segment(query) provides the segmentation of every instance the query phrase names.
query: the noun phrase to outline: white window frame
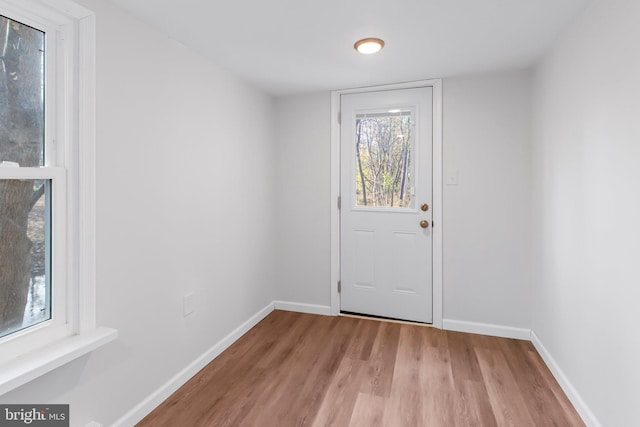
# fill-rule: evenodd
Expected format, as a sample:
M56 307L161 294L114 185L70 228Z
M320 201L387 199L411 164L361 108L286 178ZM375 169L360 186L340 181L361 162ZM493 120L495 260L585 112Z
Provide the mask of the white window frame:
M52 247L52 302L51 319L0 339L0 395L93 350L117 337L117 330L96 326L95 219L95 18L93 12L69 0L0 0L0 14L45 32L46 75L45 88L45 167L0 167L0 179L50 179L52 183L51 227L53 236Z

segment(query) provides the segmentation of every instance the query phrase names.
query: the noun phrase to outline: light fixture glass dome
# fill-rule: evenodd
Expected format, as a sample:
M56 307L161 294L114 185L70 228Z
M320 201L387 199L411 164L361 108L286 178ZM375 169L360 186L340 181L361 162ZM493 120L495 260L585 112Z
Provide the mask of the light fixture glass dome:
M366 38L358 41L354 44L354 48L360 53L365 54L371 54L376 53L382 49L385 45L384 41L378 38Z

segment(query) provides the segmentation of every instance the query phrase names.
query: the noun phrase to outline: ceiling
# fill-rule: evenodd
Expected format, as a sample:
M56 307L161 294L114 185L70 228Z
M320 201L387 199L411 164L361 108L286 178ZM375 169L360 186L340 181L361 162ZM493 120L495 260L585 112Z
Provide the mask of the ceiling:
M331 90L466 74L500 69L528 67L534 63L560 33L593 0L259 0L109 0L169 36L199 52L233 73L275 95L281 95L322 90ZM370 56L358 54L353 48L354 42L363 37L378 37L385 40L386 46L380 53Z

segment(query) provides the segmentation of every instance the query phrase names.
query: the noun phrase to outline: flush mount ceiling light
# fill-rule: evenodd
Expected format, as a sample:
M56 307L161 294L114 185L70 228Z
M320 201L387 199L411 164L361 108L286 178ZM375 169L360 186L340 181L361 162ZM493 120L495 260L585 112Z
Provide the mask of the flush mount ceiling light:
M354 44L354 48L360 53L365 54L372 54L376 53L382 49L385 45L384 41L378 38L366 38L358 41Z

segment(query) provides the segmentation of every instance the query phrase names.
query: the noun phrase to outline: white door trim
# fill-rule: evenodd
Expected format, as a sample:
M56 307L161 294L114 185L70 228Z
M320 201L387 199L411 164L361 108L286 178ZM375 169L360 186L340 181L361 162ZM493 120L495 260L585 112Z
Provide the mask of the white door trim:
M433 163L432 168L433 182L433 241L433 327L442 328L443 311L442 307L443 285L443 259L442 244L443 232L442 198L443 172L442 91L442 79L432 79L413 82L368 87L333 91L331 95L331 196L330 204L331 208L331 281L330 285L331 305L331 311L332 315L338 315L340 310L340 302L338 290L338 282L340 278L340 213L338 207L338 198L340 194L340 125L338 121L338 114L340 110L340 98L342 94L425 87L433 87Z

